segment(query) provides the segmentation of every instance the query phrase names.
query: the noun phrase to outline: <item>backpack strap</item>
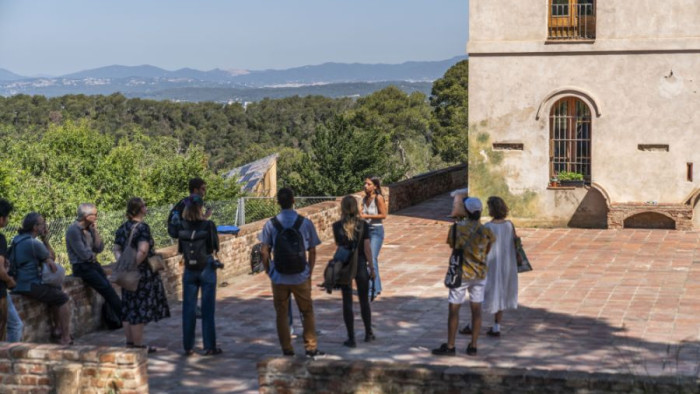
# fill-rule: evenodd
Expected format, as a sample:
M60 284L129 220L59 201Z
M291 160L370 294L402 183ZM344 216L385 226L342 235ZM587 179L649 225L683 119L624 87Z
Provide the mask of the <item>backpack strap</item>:
M305 218L303 216L299 215L298 215L293 225L293 228L298 231L300 230L301 225L302 225Z
M279 232L280 232L284 229L283 228L276 216L271 219L271 222L276 230Z

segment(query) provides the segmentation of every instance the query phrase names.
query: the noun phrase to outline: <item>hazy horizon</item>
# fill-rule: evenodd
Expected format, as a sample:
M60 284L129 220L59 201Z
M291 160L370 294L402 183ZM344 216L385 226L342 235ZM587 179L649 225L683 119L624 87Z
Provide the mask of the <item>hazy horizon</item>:
M409 61L438 61L465 55L468 30L468 0L387 0L381 1L359 0L348 2L321 0L247 2L236 0L225 2L206 0L194 3L182 0L140 2L128 0L117 3L94 2L87 0L68 0L61 2L42 0L23 2L0 0L0 67L23 76L58 76L113 65L136 66L149 65L172 71L184 68L206 71L218 68L224 70L258 70L283 69L327 63L397 64Z

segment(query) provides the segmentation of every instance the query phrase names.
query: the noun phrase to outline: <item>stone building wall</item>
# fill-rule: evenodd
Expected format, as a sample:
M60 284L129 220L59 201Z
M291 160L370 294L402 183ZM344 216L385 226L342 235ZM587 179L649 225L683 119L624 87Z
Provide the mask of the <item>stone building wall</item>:
M568 371L553 371L475 367L471 368L442 365L424 365L366 361L362 360L328 360L306 361L288 358L268 359L258 363L259 385L260 393L314 392L319 393L506 393L528 393L543 392L564 393L575 392L598 393L660 392L690 393L700 391L700 381L696 378L635 376L619 374L591 373Z
M96 393L117 392L124 394L139 394L148 392L147 358L145 349L131 349L88 346L73 346L69 348L53 345L0 343L0 393L82 393L87 394Z

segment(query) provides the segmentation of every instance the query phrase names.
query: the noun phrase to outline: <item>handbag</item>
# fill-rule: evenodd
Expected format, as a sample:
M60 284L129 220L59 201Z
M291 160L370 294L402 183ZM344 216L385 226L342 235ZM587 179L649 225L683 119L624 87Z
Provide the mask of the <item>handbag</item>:
M56 272L52 272L48 264L43 264L41 277L42 279L42 283L48 285L60 288L62 287L65 277L65 268L59 264L55 264L57 268Z
M324 281L323 286L329 294L335 289L342 285L350 285L357 272L357 259L359 246L362 241L364 233L364 227L363 222L358 223L359 229L355 229L358 233L356 240L351 250L344 246L338 246L333 257L328 263L324 271Z
M130 291L136 291L140 279L140 275L136 260L137 254L137 250L132 246L131 242L135 231L139 224L137 222L132 228L127 242L122 253L117 261L113 272L109 279L124 289Z
M153 273L157 273L164 270L165 268L165 262L161 254L155 254L152 256L148 257L148 263L150 268Z
M462 286L463 267L462 266L464 258L462 249L454 248L450 257L447 271L445 276L444 283L447 288L454 289ZM456 230L457 224L455 223L452 228L452 239L456 247Z
M513 236L517 268L518 273L528 272L533 270L528 258L523 248L521 238L517 236L513 223L511 221L511 225L513 229Z

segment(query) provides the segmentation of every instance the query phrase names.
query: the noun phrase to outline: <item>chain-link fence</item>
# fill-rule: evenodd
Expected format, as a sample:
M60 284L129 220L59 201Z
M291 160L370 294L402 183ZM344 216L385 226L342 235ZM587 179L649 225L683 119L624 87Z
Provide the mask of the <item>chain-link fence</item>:
M269 218L279 213L280 209L274 197L244 197L238 199L238 208L236 224L237 226ZM295 208L297 209L327 201L334 201L337 197L295 197Z
M279 212L279 207L274 198L243 197L235 201L228 201L206 202L205 206L212 209L211 219L218 225L241 225L272 217ZM98 217L97 228L105 244L104 250L97 258L103 264L108 264L114 261L112 251L116 231L126 220L125 213L121 211L112 211L108 212L100 211ZM168 246L176 242L167 234L167 217L173 205L168 206L148 207L148 214L143 221L149 224L156 248ZM57 261L70 271L70 266L67 254L65 240L65 232L68 226L74 222L75 218L58 218L56 219L47 219L47 227L49 235L49 242L56 254ZM295 197L295 208L300 208L326 201L333 201L336 197ZM18 226L8 226L0 230L5 236L9 242L17 234Z

